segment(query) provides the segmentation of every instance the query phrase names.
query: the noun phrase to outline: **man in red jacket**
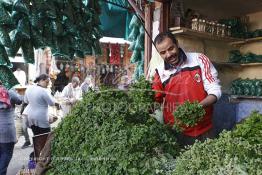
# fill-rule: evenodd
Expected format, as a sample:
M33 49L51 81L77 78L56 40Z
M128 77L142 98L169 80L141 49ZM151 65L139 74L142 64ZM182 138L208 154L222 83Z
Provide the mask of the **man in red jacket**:
M173 34L168 32L157 34L154 42L157 49L164 61L165 62L157 67L152 88L156 91L155 100L160 103L163 103L164 107L163 112L164 120L165 124L174 125L174 118L173 113L176 109L177 105L182 104L187 100L192 102L197 101L202 105L206 112L204 118L193 127L184 128L183 134L178 134L178 140L182 145L193 144L196 139L203 140L208 137L213 137L212 124L212 120L213 104L221 97L221 87L218 79L216 70L208 58L204 54L198 53L186 53L178 46L178 42Z

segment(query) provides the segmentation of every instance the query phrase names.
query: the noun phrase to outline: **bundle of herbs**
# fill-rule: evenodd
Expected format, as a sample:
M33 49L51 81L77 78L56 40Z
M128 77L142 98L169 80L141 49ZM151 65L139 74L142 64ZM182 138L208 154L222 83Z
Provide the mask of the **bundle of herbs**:
M184 103L178 106L173 114L174 114L175 120L173 127L175 129L180 132L183 131L183 128L188 127L192 127L196 125L204 116L205 115L205 111L203 107L196 101L192 102L188 101L185 101Z

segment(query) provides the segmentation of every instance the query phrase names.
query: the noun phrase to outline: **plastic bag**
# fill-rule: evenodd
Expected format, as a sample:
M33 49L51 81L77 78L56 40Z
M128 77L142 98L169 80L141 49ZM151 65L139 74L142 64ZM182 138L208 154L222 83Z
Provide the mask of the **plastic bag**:
M131 42L131 43L128 48L128 50L132 51L135 50L136 41L135 41Z
M137 39L136 42L135 46L135 50L144 50L144 35L142 34L140 34Z
M130 41L134 41L137 37L139 33L139 28L138 27L134 27L134 29L133 27L128 37L129 42Z
M0 25L8 24L12 23L10 15L9 15L4 7L0 4Z
M12 67L12 65L10 61L4 46L0 43L0 65L5 65L9 67Z
M64 33L64 31L62 23L59 21L53 21L51 22L52 26L52 32L57 36L62 36Z
M17 25L19 20L25 17L26 15L20 12L14 11L13 11L11 15L11 18L14 24Z
M36 49L43 48L46 46L46 45L42 36L38 31L32 30L32 39L31 39L33 43L33 45Z
M43 25L43 21L39 16L39 14L34 14L30 16L30 21L32 26L37 30L39 30L39 32L42 32Z
M67 18L63 20L63 24L65 32L65 33L69 34L73 34L74 35L77 31L76 26L68 19L70 18Z
M234 63L239 63L241 61L242 57L242 56L239 50L231 50L229 53L229 62Z
M43 29L42 36L46 45L46 46L50 46L50 48L53 42L52 28L51 23L47 22L46 22Z
M98 40L94 42L94 44L93 48L96 55L101 55L102 53L99 41Z
M140 23L140 22L136 15L133 15L133 16L129 24L129 27L130 29L135 27L139 27Z
M55 2L54 0L54 5L58 7L56 8L62 9L64 5L64 1L62 0L56 0Z
M15 2L14 1L13 10L19 12L23 13L27 15L29 15L29 1L21 0L17 0Z
M68 38L66 36L64 37L57 37L56 44L55 42L55 47L52 48L55 48L55 52L52 54L56 55L59 55L67 57L71 56L71 52L69 51L71 51L69 47L70 46ZM73 53L74 55L74 50Z
M21 45L22 51L22 52L25 62L28 63L34 64L35 60L34 59L34 50L33 45L31 41L32 40L23 40L22 47Z
M78 0L72 0L74 1L70 1L72 2L72 6L76 8L76 9L80 9L82 5L82 1Z
M141 60L141 52L139 51L135 50L132 55L130 59L130 61L131 63L135 63Z
M92 55L92 46L90 45L86 45L86 46L83 51L84 53L84 55Z
M56 19L57 15L56 17L56 9L53 3L49 2L47 3L46 4L47 8L46 13L46 17L53 19Z
M7 10L10 12L12 11L13 1L11 0L1 0L2 6Z
M22 43L22 38L20 34L17 30L14 30L10 32L10 38L12 43L12 47L10 47L8 51L9 55L9 56L14 57L16 56L16 54L18 51Z
M5 87L8 89L10 89L14 86L18 84L19 84L19 83L15 77L12 72L8 67L1 65L0 66L0 79Z
M67 6L66 4L63 11L63 15L67 16L67 18L68 18L72 21L74 21L74 11L71 5L67 4Z
M23 17L25 18L20 19L18 23L17 30L20 34L23 39L30 39L30 23L28 17Z
M84 58L85 56L83 52L79 50L76 50L75 52L75 56L79 58Z
M2 27L0 27L0 43L1 43L6 47L11 47L11 40L8 33L6 29Z

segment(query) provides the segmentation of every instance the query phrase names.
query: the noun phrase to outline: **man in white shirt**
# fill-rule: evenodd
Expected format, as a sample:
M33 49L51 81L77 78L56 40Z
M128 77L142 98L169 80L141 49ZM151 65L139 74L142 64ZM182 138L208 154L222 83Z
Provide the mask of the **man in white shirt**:
M82 92L80 86L79 88L80 81L78 77L73 77L71 83L70 83L66 86L64 88L62 92L63 101L64 101L62 105L61 103L61 107L63 112L63 116L66 116L70 111L74 104L75 106L76 102L80 100L82 96Z

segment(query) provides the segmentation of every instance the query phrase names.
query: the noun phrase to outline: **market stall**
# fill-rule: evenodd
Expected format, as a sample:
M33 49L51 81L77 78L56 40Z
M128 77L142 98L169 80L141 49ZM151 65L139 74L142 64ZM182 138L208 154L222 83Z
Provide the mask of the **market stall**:
M231 174L248 174L253 175L262 174L261 160L262 136L261 132L262 115L254 110L261 111L262 81L260 65L262 61L261 42L261 29L262 5L259 0L253 0L249 2L232 0L228 1L217 1L212 5L206 0L199 2L191 0L125 0L112 0L100 2L95 0L85 1L27 1L19 0L15 2L7 1L0 2L0 72L0 79L8 89L19 83L11 71L12 66L8 56L15 56L20 46L26 63L36 63L36 74L47 73L51 78L56 101L60 105L72 105L72 110L61 118L61 110L55 107L49 109L50 114L59 118L51 133L34 137L34 142L36 169L29 172L39 174L99 174L103 175L142 174L188 175ZM152 91L152 86L157 85L165 88L169 80L159 85L149 81L155 72L155 68L164 62L152 42L157 33L169 30L178 38L179 46L187 52L199 52L209 57L212 63L205 65L204 69L216 67L221 83L223 94L214 106L213 121L216 135L209 140L204 136L190 146L184 147L179 138L186 129L200 126L198 122L204 119L207 107L202 105L197 101L177 101L175 111L171 111L169 117L172 123L163 116L164 107L162 101L166 102L169 94L160 90ZM80 98L72 102L63 98L60 93L73 77L78 77L82 83L88 77L93 87ZM115 21L111 23L105 11L113 16L125 17L125 25L121 24L121 36L125 35L128 40L102 37L110 32L110 26L113 35L117 34L119 24ZM161 94L160 104L153 101L156 94ZM201 82L201 77L198 73L194 78L197 83ZM171 92L177 100L182 94ZM27 174L29 170L21 170L19 174ZM108 25L100 28L102 21ZM22 94L25 89L16 88ZM38 49L34 55L34 49Z

